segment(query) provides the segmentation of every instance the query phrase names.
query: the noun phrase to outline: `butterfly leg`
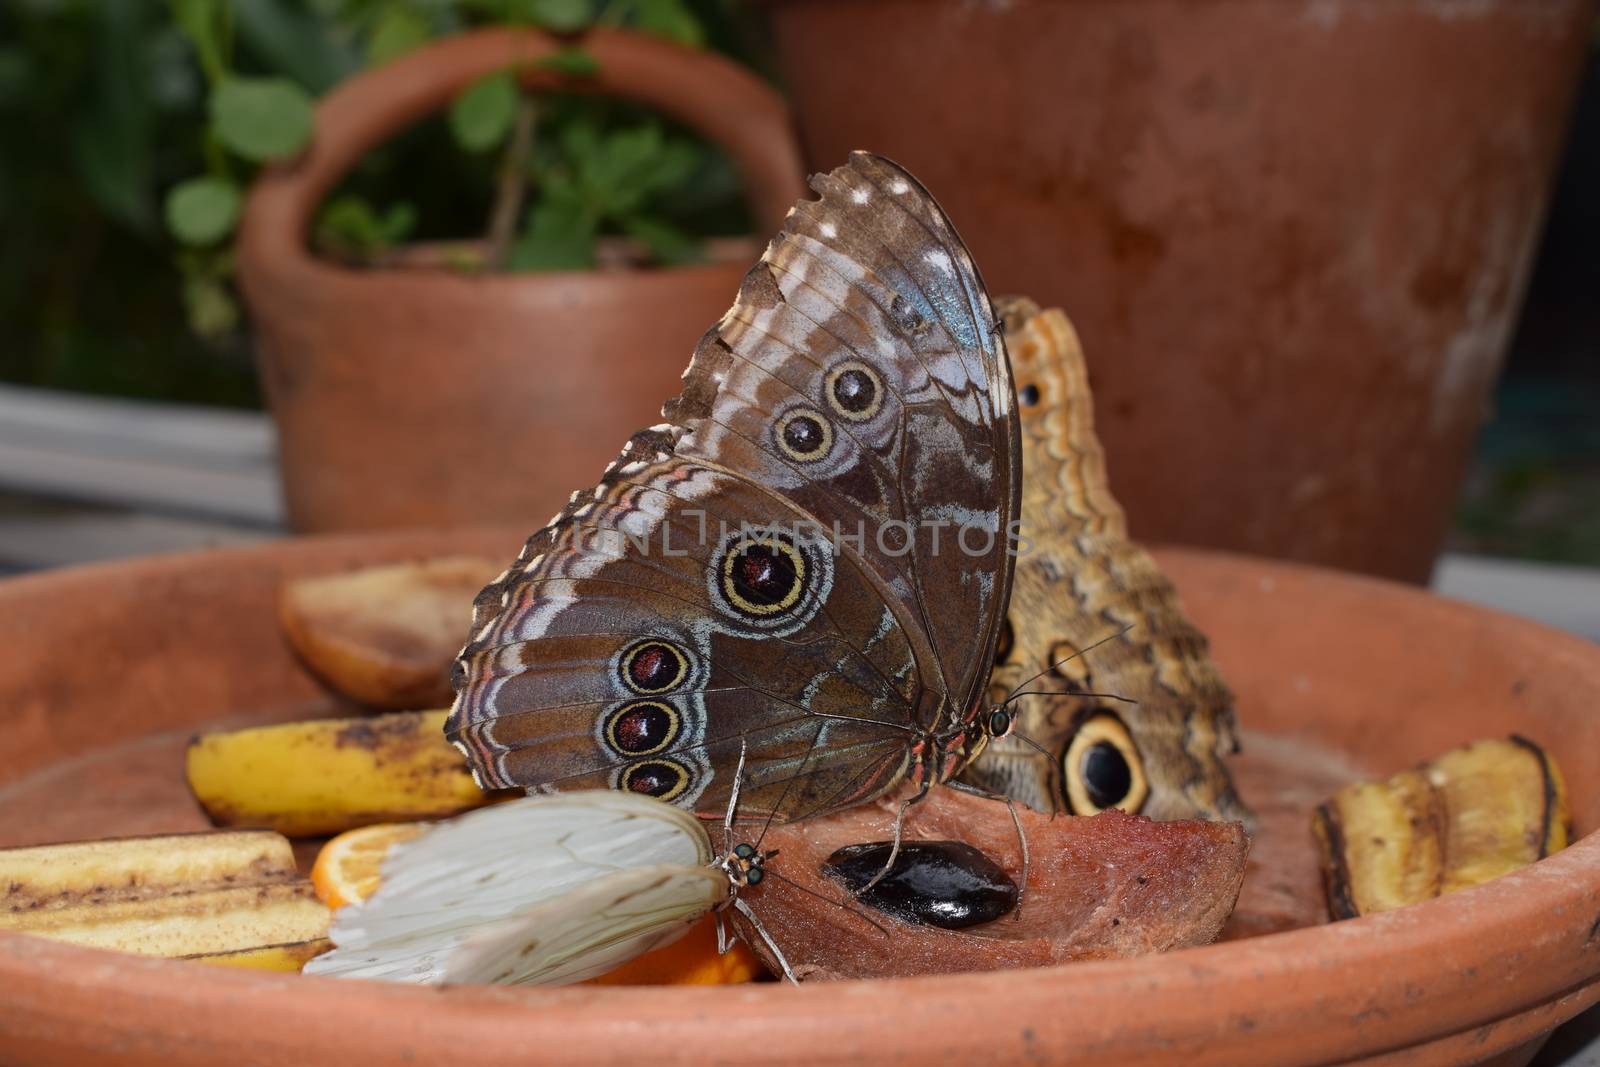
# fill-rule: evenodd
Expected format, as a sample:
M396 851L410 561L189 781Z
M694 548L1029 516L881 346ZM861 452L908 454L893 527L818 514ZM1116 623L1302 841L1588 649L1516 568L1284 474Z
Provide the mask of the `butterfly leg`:
M723 825L723 854L724 858L730 854L734 846L733 837L733 825L737 809L746 763L747 752L745 739L741 735L741 749Z
M1030 870L1030 850L1026 834L1023 828L1013 799L1007 796L996 794L964 782L950 781L943 784L960 792L990 800L997 800L1005 803L1018 838L1022 861L1021 879L1018 888L1017 904L1013 911L1013 920L1019 918Z
M903 821L908 808L926 797L931 786L925 781L917 794L901 802L895 818L893 840L891 851L882 868L872 878L853 893L856 898L860 897L884 878L892 869L897 859L901 846L902 840Z
M794 974L786 958L753 911L742 899L735 897L732 904L749 922L763 942L770 950L783 972L786 979L797 986L799 981Z

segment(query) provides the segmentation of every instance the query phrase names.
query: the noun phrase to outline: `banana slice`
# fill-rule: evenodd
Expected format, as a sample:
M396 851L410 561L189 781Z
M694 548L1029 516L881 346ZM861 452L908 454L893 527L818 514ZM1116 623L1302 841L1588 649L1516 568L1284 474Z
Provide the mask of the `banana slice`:
M1543 749L1525 738L1483 740L1451 751L1414 770L1402 772L1385 781L1351 784L1316 809L1312 829L1320 848L1330 911L1335 920L1390 910L1485 882L1564 849L1573 835L1565 783L1557 765Z

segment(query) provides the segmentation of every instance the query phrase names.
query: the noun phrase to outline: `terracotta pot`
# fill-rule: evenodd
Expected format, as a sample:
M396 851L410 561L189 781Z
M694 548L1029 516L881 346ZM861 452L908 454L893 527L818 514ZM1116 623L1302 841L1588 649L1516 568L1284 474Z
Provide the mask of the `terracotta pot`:
M1546 1031L1600 998L1600 837L1590 833L1562 853L1490 884L1398 912L1146 958L997 973L793 988L420 988L229 970L116 955L0 933L0 1062L113 1062L171 1067L231 1062L292 1066L453 1062L465 1048L488 1063L743 1064L1096 1062L1246 1067L1362 1062L1410 1066L1525 1061ZM470 534L327 538L86 568L0 582L0 730L0 845L204 826L180 776L185 738L204 724L292 718L328 711L328 698L299 667L277 631L272 600L284 577L451 550L509 556L526 532L521 527ZM1518 731L1552 745L1566 772L1581 833L1600 825L1600 747L1588 742L1600 696L1600 647L1540 626L1383 583L1288 565L1191 552L1159 553L1237 690L1248 759L1269 760L1275 751L1311 751L1340 775L1393 771L1472 738ZM1296 779L1283 794L1305 808L1323 795Z
M534 31L493 30L451 38L343 83L317 106L315 139L302 159L266 173L251 193L239 242L239 277L257 330L261 379L280 434L279 449L290 522L300 530L387 527L505 519L533 528L564 501L576 482L599 472L633 431L658 421L661 401L673 394L696 340L732 303L740 278L760 250L753 241L717 262L669 269L472 276L445 269L359 270L318 259L306 247L308 225L323 196L371 147L447 104L476 77L520 63L528 86L554 86L556 74L528 66L561 44ZM624 32L595 30L582 43L600 64L593 91L645 102L722 144L739 168L762 233L775 228L802 190L800 162L783 101L752 74L715 55Z
M1229 0L1016 0L1000 4L955 0L774 0L768 6L809 162L831 167L851 148L870 147L905 164L936 193L968 241L994 293L1017 291L1066 308L1082 334L1094 377L1097 427L1112 458L1112 483L1139 536L1307 560L1419 581L1428 576L1518 308L1592 21L1591 0Z

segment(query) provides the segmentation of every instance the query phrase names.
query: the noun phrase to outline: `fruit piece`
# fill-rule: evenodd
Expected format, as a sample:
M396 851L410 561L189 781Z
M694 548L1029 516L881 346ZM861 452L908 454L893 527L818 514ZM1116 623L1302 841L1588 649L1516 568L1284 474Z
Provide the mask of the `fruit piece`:
M897 802L904 794L823 818L772 826L760 848L779 853L765 865L770 876L742 893L801 980L903 976L1045 965L1075 960L1139 955L1210 943L1230 914L1243 879L1249 844L1241 824L1210 821L1157 821L1112 810L1092 817L1052 816L1017 809L1032 855L1024 898L1010 915L962 930L911 924L851 900L848 887L824 871L825 861L843 845L892 839ZM977 849L1020 884L1021 858L1017 834L1005 803L938 788L905 812L904 840L960 840ZM770 952L755 938L756 951L771 968Z
M319 897L332 909L365 900L381 882L381 863L392 845L416 838L426 827L417 823L389 823L372 825L342 833L328 842L319 852L311 873L311 880Z
M84 945L157 956L191 956L318 939L328 931L329 913L296 870L290 842L271 832L221 832L100 841L0 850L0 927Z
M1414 770L1402 772L1385 781L1349 785L1316 809L1312 829L1320 849L1330 910L1335 918L1349 918L1397 908L1488 881L1564 848L1572 835L1564 780L1552 759L1538 746L1524 738L1480 741L1451 751Z
M443 738L442 727L447 711L388 714L364 718L320 720L200 735L191 742L186 756L189 787L215 823L225 826L265 826L294 837L330 834L376 823L444 817L488 802L492 798L476 786L462 756Z
M289 582L279 598L279 620L291 644L314 674L335 690L358 702L375 707L401 709L435 706L451 700L448 667L469 633L474 598L502 569L496 562L474 557L454 557L379 567Z
M224 952L199 954L181 957L187 961L251 969L298 973L307 961L332 949L332 943L325 937L312 940Z
M718 954L715 916L707 916L699 921L679 940L646 953L582 984L601 985L712 985L748 982L765 973L765 969L754 953L742 942L736 940L726 953Z

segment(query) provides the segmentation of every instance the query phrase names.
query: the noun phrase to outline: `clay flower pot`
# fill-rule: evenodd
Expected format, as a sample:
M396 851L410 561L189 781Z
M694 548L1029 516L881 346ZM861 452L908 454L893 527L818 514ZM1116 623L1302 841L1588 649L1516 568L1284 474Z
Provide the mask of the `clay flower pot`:
M367 151L419 119L442 109L474 79L518 63L530 87L555 86L556 74L530 66L562 45L535 31L492 30L451 38L344 82L317 106L314 141L301 159L265 173L250 195L239 241L239 278L257 330L261 379L276 425L290 523L302 530L412 526L506 518L533 527L566 500L573 471L600 470L633 431L658 420L661 399L671 395L696 340L728 307L759 248L753 241L712 263L663 269L470 276L444 268L354 269L316 258L306 247L309 223L322 198ZM774 229L802 190L801 167L784 103L755 76L720 57L622 31L595 30L581 42L599 64L593 91L641 101L691 126L726 149L741 172L760 232Z
M1358 1061L1391 1065L1524 1064L1548 1030L1599 999L1600 747L1589 742L1600 697L1600 647L1537 625L1377 581L1237 557L1173 551L1158 553L1237 691L1246 747L1239 778L1258 807L1299 808L1298 830L1283 845L1277 880L1319 892L1305 816L1332 780L1401 769L1470 739L1519 732L1549 744L1565 771L1581 839L1562 853L1492 883L1391 913L1137 959L905 980L711 988L425 988L243 971L123 956L0 932L0 1062L115 1063L173 1067L245 1062L296 1067L456 1062L466 1049L485 1063L602 1064L877 1064L1079 1062L1216 1067L1290 1067ZM430 554L466 552L509 558L526 532L521 526L478 533L345 536L84 568L0 582L0 845L205 827L181 777L186 738L208 724L284 720L330 712L330 700L297 664L278 631L273 600L284 578ZM1292 772L1269 790L1261 766Z
M821 167L867 145L907 166L932 189L960 228L994 293L1021 291L1071 314L1091 359L1098 431L1113 462L1111 480L1138 537L1309 560L1412 580L1427 576L1518 310L1569 108L1593 27L1591 0L1305 0L1014 0L1005 4L957 0L769 0L781 66L811 163Z

